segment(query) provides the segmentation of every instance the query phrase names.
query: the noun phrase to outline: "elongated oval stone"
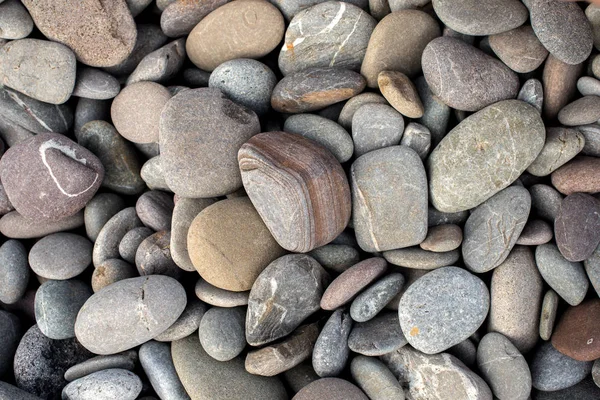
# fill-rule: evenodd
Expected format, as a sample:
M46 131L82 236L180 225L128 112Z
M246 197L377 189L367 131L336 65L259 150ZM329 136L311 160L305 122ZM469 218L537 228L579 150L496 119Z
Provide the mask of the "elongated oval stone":
M531 197L526 188L514 186L505 189L493 196L475 209L468 219L465 225L462 252L465 265L472 271L478 273L484 273L500 265L506 258L518 239L527 221L531 207Z
M102 355L112 354L127 350L146 342L163 332L173 324L184 310L187 301L184 288L175 279L165 276L153 275L149 276L125 279L112 284L101 290L88 299L80 310L75 323L75 333L79 342L90 351Z
M552 173L551 177L552 185L560 192L567 195L578 192L589 193L591 194L600 192L600 158L583 156L578 156L567 163Z
M91 373L72 382L63 388L63 398L78 400L86 400L90 399L103 400L113 399L130 400L137 398L142 390L142 382L138 376L132 372L124 369L116 368L111 368Z
M584 148L585 140L584 134L577 130L558 127L552 127L547 129L546 134L546 141L542 150L536 159L526 170L534 176L547 176L573 158Z
M438 97L449 106L458 110L471 111L477 111L487 106L500 101L517 97L520 85L517 75L503 63L459 39L445 36L435 39L429 43L423 52L422 63L424 76L433 94Z
M429 185L431 200L436 209L445 212L454 212L466 210L477 206L516 180L521 174L536 158L544 146L545 128L539 113L533 106L519 100L509 100L496 103L466 118L445 137L430 155L428 167L430 180Z
M413 150L405 146L394 146L372 151L358 158L352 165L351 172L353 204L353 222L358 244L365 251L372 252L389 250L417 245L425 239L427 232L427 214L428 198L426 173L420 158Z
M94 243L93 254L93 263L96 268L105 261L111 259L115 259L120 257L119 246L122 239L130 230L143 226L141 221L137 216L136 211L134 207L129 207L119 211L106 222L98 234Z
M489 37L490 46L496 55L508 66L514 71L520 73L525 73L534 71L544 62L548 54L548 52L539 41L530 25L524 25L509 31L493 35Z
M591 195L583 193L574 193L563 199L560 209L554 224L554 228L557 245L562 255L569 261L576 262L585 260L590 257L600 242L600 201Z
M184 36L190 33L199 22L210 13L219 7L229 2L229 0L190 1L182 0L177 1L170 1L170 4L165 8L161 14L160 23L160 27L165 34L170 37L177 37Z
M242 146L238 154L239 165L245 190L273 236L281 246L287 250L297 252L306 252L329 243L341 233L348 223L351 209L350 190L346 176L339 162L328 150L303 136L281 132L267 132L254 136Z

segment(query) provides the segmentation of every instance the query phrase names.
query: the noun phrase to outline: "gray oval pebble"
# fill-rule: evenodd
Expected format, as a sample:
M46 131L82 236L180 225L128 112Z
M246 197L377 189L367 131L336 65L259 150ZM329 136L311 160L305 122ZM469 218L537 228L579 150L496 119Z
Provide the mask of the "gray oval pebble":
M188 302L183 312L177 320L166 330L153 339L160 342L169 342L182 339L195 332L198 328L207 308L205 304L195 298L187 301Z
M353 320L359 322L364 322L372 319L399 293L403 286L405 279L400 273L393 273L381 279L373 284L355 298L352 303L350 309L350 314Z
M24 296L29 282L30 272L28 262L27 251L22 243L16 240L9 240L0 245L0 282L3 282L0 286L0 302L7 304L11 304L15 303Z
M355 323L348 339L348 346L353 352L369 356L379 356L393 351L407 344L408 343L403 334L400 326L397 312L383 312L372 319L363 323Z
M170 250L170 231L159 231L143 240L140 244L136 252L135 263L140 276L157 274L170 276L176 279L181 277L182 271L174 262L171 257Z
M93 263L96 268L103 262L109 259L119 258L119 244L127 232L134 228L142 226L142 222L138 218L134 207L128 207L118 212L105 223L98 235L94 244L93 253Z
M546 341L550 340L553 332L554 326L555 321L557 316L557 311L559 300L559 298L555 291L549 289L544 296L540 315L539 334L542 339Z
M10 40L21 39L27 37L33 29L34 24L28 12L19 0L8 0L1 2L0 8L0 38Z
M553 238L553 230L551 226L546 222L540 219L534 219L528 221L525 226L521 234L516 242L517 245L522 245L535 246L547 243Z
M151 158L143 164L140 173L141 177L149 188L152 190L160 190L170 192L171 190L168 186L166 182L162 168L160 155Z
M3 339L0 345L0 375L4 375L12 368L14 356L22 334L21 329L21 323L18 317L8 312L0 310L0 336ZM2 398L2 389L0 389L0 398ZM7 399L14 399L11 397L7 397Z
M107 259L95 267L92 275L91 282L93 291L96 292L100 291L101 289L114 283L122 280L139 276L135 267L128 263L120 259Z
M181 69L186 59L185 39L182 38L169 43L158 49L146 55L139 63L136 68L129 76L127 80L127 85L143 81L147 81L163 83L167 82L173 78Z
M538 156L534 161L526 170L531 174L537 176L547 176L573 158L584 148L585 140L585 136L579 130L556 127L549 127L546 132L546 141L542 150Z
M167 400L191 400L186 392L175 370L171 354L170 344L161 343L150 341L141 346L139 352L139 359L145 373L159 398Z
M562 354L555 349L550 342L546 342L535 352L533 358L530 363L533 387L539 390L546 391L554 391L567 388L576 384L585 378L591 372L593 362L584 362L575 360L567 356Z
M136 205L136 212L142 223L155 231L170 230L174 205L173 196L164 192L154 190L143 193L137 200Z
M600 119L600 97L595 95L589 95L578 99L568 104L559 111L558 115L558 119L563 125L570 126L576 126L594 123Z
M352 328L352 320L347 312L340 309L334 312L329 318L321 331L313 349L312 360L312 364L315 371L320 377L338 376L345 367L349 356L348 337Z
M195 287L195 293L198 298L208 304L219 307L234 307L246 305L248 304L249 296L250 291L238 292L230 291L216 287L207 282L200 277Z
M199 330L199 338L203 348L209 356L219 361L228 361L236 357L242 352L246 345L244 330L244 324L246 316L246 311L244 307L225 308L213 307L206 312L200 323Z
M538 80L533 78L527 80L520 89L517 99L525 102L535 107L538 112L542 112L543 101L544 97L543 92L543 88L542 83Z
M338 122L342 127L348 131L351 131L352 125L352 120L355 113L359 108L366 104L374 103L379 104L387 104L387 100L379 94L370 92L365 92L352 97L345 103L342 109L338 118Z
M53 233L75 229L84 225L84 213L81 211L69 217L56 221L48 221L32 220L24 217L16 211L12 211L0 218L0 232L5 236L9 238L20 239L29 239L42 237Z
M446 252L456 250L461 244L463 240L463 234L462 230L458 225L452 224L444 224L435 226L429 228L427 236L423 242L421 242L419 246L424 250L432 252Z
M122 259L130 263L135 263L135 258L137 250L139 246L147 237L151 236L154 232L153 230L147 227L138 227L134 228L125 234L119 244L119 253Z
M36 243L31 249L29 255L29 262L33 271L37 274L48 279L53 279L62 280L71 278L80 274L90 265L91 261L92 243L87 239L81 236L71 233L54 233L43 238Z
M353 378L361 388L368 396L372 400L404 400L404 392L402 387L398 381L388 368L380 361L374 358L362 356L358 356L353 359L351 363L351 373Z
M600 96L600 80L594 78L589 76L582 76L577 81L577 88L579 92L580 92L582 96L587 96L591 95Z
M63 398L71 400L112 400L116 399L123 400L135 400L142 390L142 382L138 376L130 371L122 369L108 369L99 371L73 381L63 388Z
M520 73L527 73L536 70L546 59L548 52L540 42L536 36L530 25L523 25L510 31L490 36L489 39L490 46L496 55L508 66L514 71Z
M418 247L411 247L409 248L393 250L384 252L383 255L386 260L392 264L407 268L429 270L452 265L457 262L460 257L460 253L459 249L445 252L436 252L424 250Z
M102 356L97 356L84 361L69 368L65 373L65 379L70 382L90 374L96 372L108 369L123 369L133 371L135 367L138 356L137 351L133 350L130 350L125 352L112 355Z
M532 207L537 213L540 216L546 220L553 223L560 210L560 207L563 197L554 187L544 184L534 184L530 189L532 200Z
M74 89L73 90L73 96L91 99L102 100L112 99L120 92L121 88L118 80L108 73L95 68L83 67L77 70L77 77Z
M389 105L383 104L370 103L364 105L357 109L352 118L352 138L354 142L356 157L360 156L370 151L392 146L399 144L404 130L404 120L402 115Z

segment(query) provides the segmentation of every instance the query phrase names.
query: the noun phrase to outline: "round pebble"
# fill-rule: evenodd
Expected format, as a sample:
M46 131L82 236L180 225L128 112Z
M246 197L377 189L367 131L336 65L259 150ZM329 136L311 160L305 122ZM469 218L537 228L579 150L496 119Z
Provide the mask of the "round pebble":
M137 277L138 273L135 267L128 263L120 259L108 259L95 266L91 281L93 291L97 292L105 287L117 282L125 279Z
M359 322L365 322L375 317L400 291L404 284L404 277L398 273L392 273L376 282L361 293L353 300L350 309L350 314L353 320Z
M178 319L165 331L154 338L154 340L162 342L169 342L182 339L195 332L198 328L207 308L205 304L196 299L189 299L185 309Z
M162 9L158 4L162 0L158 0L157 5L163 11L160 17L160 27L165 34L170 37L179 37L189 34L200 21L214 10L228 2L228 0L213 0L201 2L193 2L177 0L168 0L168 5Z
M517 245L521 245L534 246L544 244L549 242L553 237L553 231L550 225L546 222L542 220L538 219L534 219L528 221L519 237L516 242Z
M492 49L497 56L508 66L514 71L520 73L527 73L536 70L545 60L548 54L548 50L540 43L533 30L530 25L524 25L509 31L493 35L489 37L489 42Z
M148 237L155 233L153 230L147 227L138 227L134 228L125 234L119 244L119 253L122 259L130 263L135 263L135 258L137 250L140 244Z
M320 333L315 343L312 355L312 364L315 371L320 377L336 376L340 374L345 367L349 356L348 337L350 333L353 321L348 313L342 310L336 310L328 319Z
M108 73L97 69L84 67L79 69L77 72L77 77L73 91L73 96L91 99L102 100L111 99L118 95L121 89L118 80Z
M246 341L244 333L244 324L246 316L246 310L242 307L225 308L213 307L205 313L200 323L198 332L201 345L208 355L219 361L228 361L236 357L242 352L246 345Z
M65 372L65 379L70 382L99 371L116 368L134 371L138 357L137 351L133 350L124 352L113 355L93 357L71 367Z
M559 122L567 126L576 126L594 123L600 119L600 97L595 95L587 95L567 105L559 111L558 116Z
M383 95L390 104L394 108L403 115L409 118L419 118L423 116L424 109L415 86L406 75L397 71L381 71L378 76L378 86Z
M348 346L353 352L369 356L380 356L394 351L408 343L403 334L400 326L397 312L392 312L384 311L369 321L354 324L353 328L348 339Z
M137 249L135 259L135 264L141 276L148 275L166 275L178 279L181 277L182 271L173 261L170 254L170 231L160 231L151 235L142 241Z
M174 204L172 195L159 191L148 191L141 195L136 202L136 212L142 223L155 231L167 230L171 230L171 223Z
M14 0L6 0L0 6L0 38L10 40L21 39L27 37L33 29L34 24L32 19L27 10L23 6L20 1Z

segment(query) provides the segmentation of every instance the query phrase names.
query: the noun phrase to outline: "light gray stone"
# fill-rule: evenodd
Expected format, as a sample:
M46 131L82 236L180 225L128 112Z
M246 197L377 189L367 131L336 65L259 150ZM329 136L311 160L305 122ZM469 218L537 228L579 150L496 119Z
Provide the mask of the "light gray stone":
M352 320L347 312L338 308L329 318L320 333L315 344L312 355L312 364L315 371L320 377L327 377L339 375L345 367L349 356L348 337L352 328Z
M358 250L353 246L342 244L329 244L312 250L308 254L320 263L324 268L333 270L334 271L340 273L346 270L353 265L357 264L360 260L360 255Z
M120 85L117 79L108 73L97 69L87 67L83 67L77 70L77 76L74 89L72 94L79 97L98 100L106 100L114 98L120 92Z
M250 291L235 292L219 288L210 284L201 278L197 282L195 288L195 293L198 298L208 304L219 307L234 307L246 305L248 304L249 296Z
M170 251L172 259L180 268L186 271L196 271L196 270L190 259L188 251L187 237L189 228L195 217L205 208L214 203L214 199L198 199L180 198L175 204L172 215Z
M402 387L398 381L387 367L380 361L372 357L358 356L353 359L351 363L351 373L353 378L361 388L368 396L372 400L405 400L404 392Z
M373 284L357 296L353 301L350 308L350 314L353 320L357 322L363 322L373 319L400 291L404 284L404 277L399 273L393 273L381 279Z
M445 252L436 252L424 250L418 247L411 247L409 248L393 250L384 252L383 255L386 260L392 264L403 267L415 269L430 270L452 265L457 262L460 257L460 252L458 249Z
M549 127L546 132L546 141L542 150L536 159L526 170L534 176L547 176L573 158L584 148L585 140L585 136L579 130L556 127Z
M91 261L92 243L84 237L71 233L65 233L61 232L46 236L34 244L29 253L29 263L33 271L38 275L48 279L64 280L72 278L80 274L90 265Z
M134 207L129 207L120 211L110 218L104 225L100 231L95 241L92 254L94 267L98 267L103 262L109 259L119 258L119 245L123 237L132 229L143 226L142 222L138 218Z
M352 120L355 113L359 108L366 104L374 103L377 104L387 104L387 100L379 94L370 92L366 92L357 95L349 99L344 105L339 115L338 122L342 127L348 131L351 131L352 127Z
M136 350L130 350L125 352L112 355L93 357L69 368L65 373L65 380L70 382L90 374L107 369L123 369L132 371L135 369L138 358L138 354Z
M557 316L557 311L559 300L559 298L555 291L549 289L544 296L540 315L539 334L542 339L546 341L550 340L553 332L554 326L555 321Z
M404 129L404 120L401 114L389 105L385 104L370 103L364 105L357 109L352 118L352 137L354 144L356 156L358 157L371 151L392 146L399 145Z
M246 317L246 309L243 307L223 308L219 307L213 307L206 312L200 323L198 332L201 345L208 355L219 361L228 361L234 359L244 350L246 343L244 332L244 324Z
M171 354L170 344L160 343L153 340L142 345L139 350L139 357L141 365L152 386L161 400L191 400L186 392L175 370Z
M6 1L2 1L0 7L0 39L4 39L13 40L25 38L32 32L34 24L28 12L19 0L8 0Z
M567 388L576 384L584 379L590 372L592 368L592 362L584 362L575 360L567 356L562 354L555 349L550 342L546 342L536 351L530 363L533 387L542 391L555 391Z
M30 272L29 268L27 251L24 245L19 240L8 240L0 246L0 282L3 282L0 286L0 302L7 304L11 304L15 303L24 296L29 282Z
M63 390L63 398L71 400L110 400L114 399L127 400L135 400L142 390L142 382L138 376L130 371L122 369L106 369L108 370L99 371L78 379L68 384Z
M154 340L161 342L169 342L182 339L194 333L198 328L207 308L205 304L195 298L187 301L188 302L183 312L177 320L165 331L155 337Z

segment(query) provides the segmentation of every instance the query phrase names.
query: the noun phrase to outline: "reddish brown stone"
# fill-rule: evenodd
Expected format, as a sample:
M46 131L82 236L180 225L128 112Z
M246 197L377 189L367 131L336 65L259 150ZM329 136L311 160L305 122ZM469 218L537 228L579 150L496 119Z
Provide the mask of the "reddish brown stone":
M591 361L600 358L600 299L595 299L567 309L556 327L551 341L553 346L561 353L579 361Z
M552 173L551 180L554 187L562 193L568 195L576 192L591 193L596 193L600 192L600 158L592 157L587 157L581 156L574 159Z

